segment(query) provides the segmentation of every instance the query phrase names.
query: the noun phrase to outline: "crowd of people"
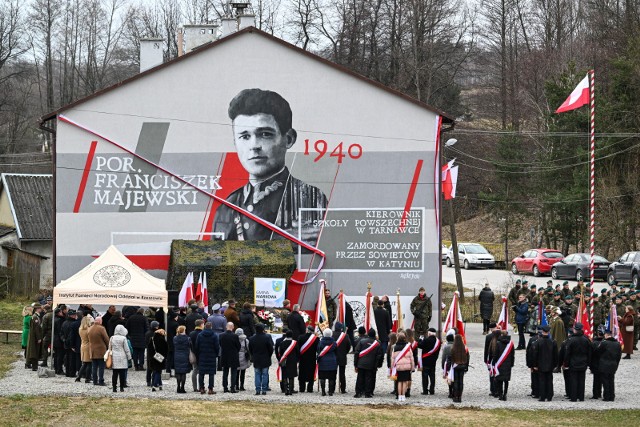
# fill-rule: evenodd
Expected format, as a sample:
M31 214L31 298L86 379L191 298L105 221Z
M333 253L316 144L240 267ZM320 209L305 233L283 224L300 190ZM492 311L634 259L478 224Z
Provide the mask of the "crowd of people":
M280 315L283 325L282 336L274 341L257 314L255 305L246 302L240 309L234 300L214 305L211 313L205 311L203 303L190 302L188 308L170 309L166 316L162 309L110 306L102 316L89 305L82 305L75 309L60 305L53 310L49 302L25 307L23 345L25 349L25 368L37 370L39 366L47 366L47 356L51 350L54 373L105 387L105 367L112 370L111 385L113 392L126 391L129 370L146 371L146 384L153 392L163 390L163 372L176 377L176 393L187 393L186 384L190 376L192 392L215 395L215 376L220 372L222 393L245 392L246 371L253 365L255 395L265 395L271 391L269 369L274 363L281 393L289 397L297 393L313 393L316 384L322 396L347 393L346 371L351 358L356 375L354 398L372 398L376 390L376 380L382 369L383 377L393 380L392 394L401 403L411 396L414 375L420 375L421 395L434 395L437 377L447 384L452 402L462 402L464 377L469 368L470 356L463 334L455 328L445 332L443 343L436 329L429 326L432 309L430 298L422 287L410 305L416 327L394 331L389 298L384 296L373 298L375 329L356 328L352 310L347 303L344 323L336 320L336 304L329 291L325 294L329 326L323 330L306 323L298 305L285 300ZM594 377L592 399L615 400L614 378L623 350L619 342L603 324L604 313L594 317L594 339L586 338L582 324L572 320L577 310L573 305L574 293L566 294L562 305L554 305L545 298L558 299L556 293L530 291L526 282L516 284L508 298L518 301L512 306L519 337L517 347L507 331L499 328L482 307L493 294L488 284L480 295L482 318L489 317L482 332L486 335L483 360L488 370L490 395L506 402L516 350L526 349L526 366L530 369L531 397L550 402L554 396L553 373L562 373L565 381L565 395L572 401L584 401L585 372L590 369ZM635 292L630 293L620 324L631 337L629 349L625 337L624 350L629 356L634 348ZM528 321L541 300L549 314L549 325L531 327ZM603 307L624 297L613 287L613 293L602 292ZM531 336L528 343L522 338L526 330Z

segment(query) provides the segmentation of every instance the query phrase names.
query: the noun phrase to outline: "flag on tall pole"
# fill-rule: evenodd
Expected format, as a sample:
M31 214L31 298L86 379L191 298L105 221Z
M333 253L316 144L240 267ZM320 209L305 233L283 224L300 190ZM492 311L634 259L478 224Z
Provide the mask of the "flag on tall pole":
M453 159L446 164L442 166L442 189L444 200L449 200L455 198L457 184L458 170L458 166L453 166L456 159Z
M202 271L199 275L199 276L195 291L195 298L196 302L198 302L202 301L203 294L202 285Z
M191 272L187 274L179 295L178 302L178 307L186 307L188 301L193 300L193 273Z
M320 279L320 286L317 304L316 307L316 316L315 320L316 330L320 332L329 326L328 314L325 296L325 281Z
M591 290L594 286L595 272L594 266L595 260L595 71L591 69L584 78L572 92L565 102L555 112L560 113L573 110L589 104L590 108L590 187L590 280Z
M509 324L508 319L508 301L507 296L502 295L502 306L497 325L502 330L503 330L507 331L508 329Z
M456 291L454 294L443 328L444 328L445 333L454 327L457 328L458 332L462 337L466 345L466 338L463 319L460 311L459 304L459 293Z
M365 298L365 311L364 326L367 332L375 325L375 320L373 312L373 295L371 292L371 283L369 282L367 286L367 292Z
M208 312L208 301L209 303L208 297L207 280L206 276L206 272L203 273L202 290L202 300L204 304L204 309L207 314Z
M346 295L345 297L344 292L341 288L339 295L338 296L338 304L336 317L336 321L341 323L345 326L346 310Z
M396 295L396 304L397 326L397 331L399 331L404 328L404 322L403 315L401 307L400 294L400 290L398 287Z

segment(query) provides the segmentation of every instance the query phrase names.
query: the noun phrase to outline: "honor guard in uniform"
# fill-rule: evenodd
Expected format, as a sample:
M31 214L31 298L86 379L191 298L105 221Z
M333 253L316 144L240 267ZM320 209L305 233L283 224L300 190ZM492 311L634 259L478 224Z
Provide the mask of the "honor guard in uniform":
M412 301L410 305L410 310L414 317L414 328L417 335L422 336L426 335L432 315L432 303L430 298L426 294L425 287L420 287L418 294Z

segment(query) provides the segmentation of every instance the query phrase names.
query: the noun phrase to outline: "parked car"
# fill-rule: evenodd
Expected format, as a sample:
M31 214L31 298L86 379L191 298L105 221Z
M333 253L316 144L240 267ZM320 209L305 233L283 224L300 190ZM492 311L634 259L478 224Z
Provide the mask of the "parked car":
M481 244L475 243L458 243L458 253L460 265L464 266L465 270L473 267L480 267L493 268L495 265L495 258ZM450 246L446 260L446 266L451 267L454 263L454 256L452 248Z
M447 249L446 245L442 244L441 247L441 260L442 262L446 262L447 257L448 253L448 247Z
M624 254L616 261L611 263L608 268L607 281L610 285L620 282L627 282L631 281L637 289L640 279L639 281L640 263L640 252L632 251L634 252L628 252Z
M548 249L541 248L537 249L531 249L525 252L511 261L511 270L513 274L525 273L530 272L537 277L543 274L549 274L553 265L564 258L561 252L554 249Z
M556 279L569 278L577 280L584 280L590 278L590 253L575 253L569 255L562 260L553 264L551 271L551 278ZM594 257L594 278L604 280L607 278L608 268L611 263L606 258L596 255Z

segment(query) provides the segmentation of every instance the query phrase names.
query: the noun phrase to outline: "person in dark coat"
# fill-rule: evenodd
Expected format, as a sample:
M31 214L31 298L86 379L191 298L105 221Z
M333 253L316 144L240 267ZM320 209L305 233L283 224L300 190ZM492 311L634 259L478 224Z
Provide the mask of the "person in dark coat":
M493 307L495 296L488 283L486 283L484 288L481 290L478 298L480 302L480 313L483 323L483 335L487 335L489 332L489 326L493 312Z
M490 323L489 326L490 333L485 337L484 352L483 361L488 369L489 373L490 387L490 395L494 397L498 397L497 391L495 385L495 379L491 372L490 365L491 367L491 360L492 358L490 352L493 342L497 342L497 339L501 336L501 331L495 327L497 327L496 323ZM496 344L495 343L493 346L494 348Z
M152 380L151 385L152 389L155 393L157 387L162 391L162 383L161 374L164 367L169 352L169 348L166 339L166 332L162 329L157 329L150 341L147 350L150 356L149 360L152 372ZM163 361L158 361L155 357L156 352L163 356Z
M338 368L339 389L341 394L346 394L346 374L347 356L351 348L351 343L347 334L343 330L343 324L337 321L334 325L335 330L333 334L333 339L336 341L337 349L336 353Z
M536 353L536 348L535 348L537 341L540 337L539 333L532 330L530 333L530 338L526 350L526 365L530 370L530 382L531 392L528 396L535 398L540 398L540 389L539 372L533 369L535 365L534 364L534 360Z
M111 317L106 325L107 331L109 337L113 336L115 329L116 326L119 325L125 326L126 321L122 316L122 315L121 311L115 311Z
M591 346L588 338L584 336L582 323L574 323L574 336L569 341L566 348L564 361L565 365L569 369L570 381L570 392L569 397L572 402L580 401L584 401L585 381L586 370L591 362Z
M64 343L61 334L62 325L65 320L65 314L63 308L60 307L55 309L53 340L54 369L56 375L64 375L63 365L64 367L65 354Z
M570 372L565 365L566 349L569 342L572 337L573 339L573 329L569 329L567 338L560 346L558 352L558 370L562 372L565 390L565 397L569 399L570 391Z
M509 383L511 376L511 370L514 365L515 357L511 341L511 336L508 335L507 331L502 331L497 343L497 348L492 361L492 365L494 368L494 372L497 392L499 396L499 400L506 401Z
M81 339L79 334L79 330L82 318L80 314L76 312L76 318L71 322L69 331L70 333L69 338L71 341L71 353L66 356L70 357L73 368L72 367L73 372L78 372L81 366Z
M144 370L145 342L145 335L148 329L148 324L147 319L144 315L144 309L140 307L126 322L125 327L129 333L128 337L131 343L133 350L133 362L135 370L138 371Z
M274 345L274 350L277 361L280 361L282 355L280 352L280 345L286 338L287 332L291 331L286 327L284 327L282 336L276 339ZM287 393L288 382L284 380L284 376L283 379L280 383L280 388L282 393L285 394ZM292 390L292 393L298 393L298 390ZM297 340L296 343L297 345Z
M221 349L220 363L223 369L223 384L224 392L235 393L237 392L237 370L239 366L239 352L241 347L239 337L234 333L235 327L234 322L227 322L227 330L219 336L220 347ZM229 375L232 377L229 385Z
M264 325L259 323L256 327L256 334L249 339L249 350L252 356L252 360L254 365L254 371L256 395L265 395L269 387L269 368L271 364L274 351L274 344L270 335L264 333Z
M356 331L357 327L353 313L353 310L351 306L348 302L345 302L345 330L349 338L352 347L355 346L355 341L354 332Z
M297 369L299 357L299 351L297 341L293 339L293 332L289 329L285 334L282 341L277 346L278 361L281 371L281 378L284 383L285 395L289 396L294 393L294 383L295 379L298 375L298 371ZM287 354L287 351L293 343L296 343L292 351Z
M538 372L539 380L539 401L552 400L553 396L553 370L558 364L558 353L556 344L549 336L550 326L542 326L542 334L536 342L534 348L534 352L532 356L533 365L532 369Z
M252 304L245 302L241 311L239 314L239 327L243 329L244 334L249 338L255 334L255 327L254 314L252 310Z
M602 396L602 384L601 377L599 369L599 363L600 355L597 351L604 338L604 327L599 327L595 334L592 343L591 341L592 353L591 361L589 367L590 371L593 376L592 396L591 399L600 399Z
M604 338L595 351L598 353L599 357L598 367L604 391L603 392L603 401L615 401L615 393L614 378L621 359L622 353L621 345L612 335L610 330L606 330L605 333Z
M156 310L154 317L156 318L154 320L158 322L159 324L159 328L164 329L166 330L165 323L165 312L163 307L161 307Z
M323 337L320 341L317 346L318 379L319 379L322 392L322 396L326 396L326 383L328 380L329 386L328 392L329 396L333 396L336 386L336 376L338 367L337 356L337 345L333 338L331 329L327 328L323 331Z
M195 351L199 372L198 376L199 380L199 390L201 394L205 394L204 381L204 376L209 374L208 385L208 394L212 395L215 394L214 388L214 378L217 370L216 359L220 351L219 339L217 334L213 331L211 322L207 322L204 326L204 330L197 336L195 347Z
M515 311L515 320L517 325L519 336L519 340L518 345L516 349L521 350L526 348L525 335L525 326L529 318L529 305L524 294L520 294L518 297L518 304L512 307Z
M114 305L110 305L105 313L102 317L102 323L108 334L108 328L109 322L113 316L116 311L116 307Z
M145 348L148 348L154 335L156 330L160 329L159 322L155 321L150 323L150 329L146 332L145 337ZM153 371L151 367L151 356L149 352L146 352L147 365L146 372L146 379L147 387L151 387Z
M186 334L186 326L178 326L176 335L173 340L174 360L174 365L177 383L177 393L186 393L185 389L186 375L191 371L191 365L189 361L189 355L191 348L191 340Z
M167 327L166 331L169 354L165 364L166 372L172 375L173 363L173 337L175 336L178 326L182 325L186 326L185 323L180 320L179 312L170 312L167 321Z
M60 336L63 343L65 354L65 358L64 369L66 377L73 377L75 378L77 370L73 348L76 343L72 326L76 320L77 315L75 309L69 309L66 317L61 326Z
M375 338L377 333L372 327L367 333L360 338L354 349L354 364L357 374L356 388L354 397L359 398L364 397L372 399L375 387L375 378L377 369L381 367L383 363L385 353L382 349L381 344Z
M300 393L307 392L312 393L315 379L316 361L316 353L319 339L314 333L314 326L307 326L307 333L301 335L297 338L299 355L299 373L298 377L299 389Z
M296 341L298 337L304 334L306 329L305 322L302 316L299 311L300 307L298 304L294 304L292 313L288 316L287 323L288 329L292 331L292 335Z
M199 319L202 319L202 315L198 312L198 305L193 303L190 307L190 311L187 315L185 319L186 331L188 336L195 328L195 321Z
M634 340L634 325L635 321L636 313L631 305L624 306L624 314L619 313L618 317L620 330L622 335L623 341L623 351L625 355L624 359L630 359L630 355L633 354ZM631 329L628 332L627 328Z
M29 366L30 364L32 371L37 371L38 367L38 363L41 358L42 352L42 341L44 337L44 333L42 327L42 321L40 315L42 308L40 304L36 303L34 306L34 312L30 319L30 323L27 344L25 354L25 358ZM79 352L81 347L76 347Z
M389 316L388 311L384 307L384 301L380 300L379 299L377 308L375 308L374 312L374 316L379 340L382 346L382 350L386 353L389 341L389 334L393 327L393 325Z
M435 375L437 359L438 359L440 351L441 343L437 336L437 332L435 328L429 328L427 332L427 337L420 337L418 343L418 347L421 351L419 365L421 365L422 373L422 394L425 395L429 394L433 395L435 390Z
M198 335L203 331L205 322L202 318L198 320L196 320L195 329L188 335L190 340L191 349L195 355L195 347L197 340ZM195 392L199 391L198 384L199 367L198 366L197 359L196 362L192 364L191 377L193 391Z

